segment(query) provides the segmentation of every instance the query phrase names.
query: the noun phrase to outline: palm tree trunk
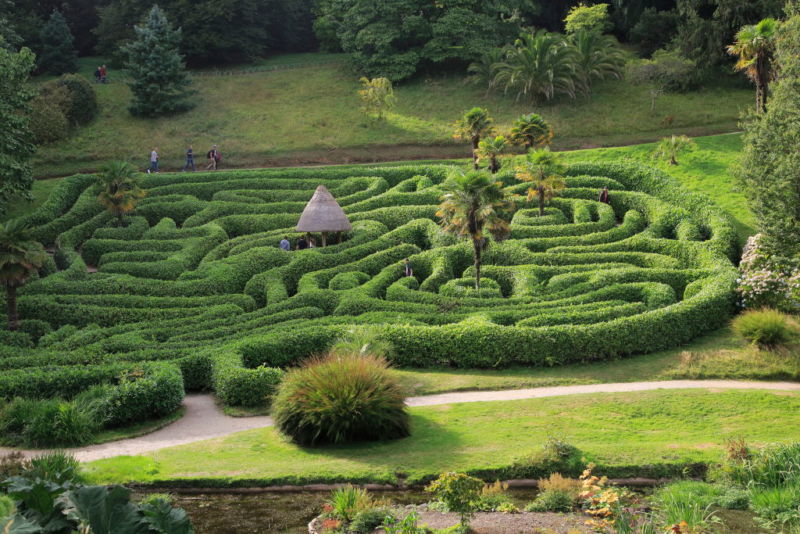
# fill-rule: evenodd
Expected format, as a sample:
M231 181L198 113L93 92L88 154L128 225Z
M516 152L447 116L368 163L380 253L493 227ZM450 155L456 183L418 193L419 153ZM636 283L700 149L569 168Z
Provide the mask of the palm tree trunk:
M544 187L540 186L539 186L538 190L539 210L539 214L540 216L544 216L545 212L545 194Z
M496 156L491 156L490 170L492 174L496 174L497 173L499 169L498 160Z
M482 240L473 238L474 256L474 264L476 276L475 283L475 289L478 290L480 289L481 265Z
M473 166L474 170L479 170L478 157L478 147L479 149L480 136L474 136L472 139L472 148Z
M19 327L19 322L17 304L16 286L8 284L10 285L6 285L7 297L8 323L8 329L11 331L16 331Z
M767 95L769 80L769 65L767 56L763 54L758 54L756 61L756 101L757 111L760 115L766 112Z

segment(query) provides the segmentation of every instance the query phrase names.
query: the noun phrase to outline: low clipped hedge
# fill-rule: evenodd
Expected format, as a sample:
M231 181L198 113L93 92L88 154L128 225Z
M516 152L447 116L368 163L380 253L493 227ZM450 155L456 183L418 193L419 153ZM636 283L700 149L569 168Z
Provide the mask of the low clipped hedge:
M269 403L275 391L283 376L283 370L273 367L258 366L253 368L244 368L241 355L233 351L223 351L215 356L213 360L212 383L217 396L227 405L248 407L257 406L262 406Z

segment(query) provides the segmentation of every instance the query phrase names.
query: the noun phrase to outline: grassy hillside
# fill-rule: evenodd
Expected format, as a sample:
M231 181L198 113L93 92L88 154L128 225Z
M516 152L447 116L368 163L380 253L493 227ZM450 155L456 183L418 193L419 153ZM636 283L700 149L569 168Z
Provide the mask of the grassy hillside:
M192 142L197 153L204 153L212 143L220 144L226 167L240 167L412 159L468 156L467 147L451 138L451 124L466 109L479 104L490 109L502 132L517 115L537 110L556 126L558 149L628 144L653 140L674 132L701 135L735 130L741 108L752 103L752 91L731 80L717 80L699 92L665 95L659 99L655 113L650 111L649 89L618 80L600 85L591 99L565 100L544 104L519 101L501 94L486 95L483 88L467 84L462 76L446 75L419 78L396 87L397 107L384 122L376 123L367 119L359 109L357 76L346 67L343 56L327 54L299 54L276 57L250 68L227 72L202 71L195 76L196 108L186 114L154 120L132 118L127 110L130 93L123 81L125 73L111 70L109 85L96 86L102 109L100 118L68 140L42 148L34 161L36 176L55 176L96 169L110 159L125 158L145 167L151 147L160 147L163 167L170 169L180 168L185 144ZM100 59L82 59L81 72L89 78Z

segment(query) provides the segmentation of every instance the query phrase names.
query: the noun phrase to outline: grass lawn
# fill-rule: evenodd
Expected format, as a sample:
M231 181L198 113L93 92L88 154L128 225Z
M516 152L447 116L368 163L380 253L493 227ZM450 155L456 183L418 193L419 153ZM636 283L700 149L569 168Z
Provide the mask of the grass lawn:
M648 88L613 80L599 85L591 99L565 100L536 105L499 94L486 95L484 89L465 83L463 76L453 74L419 78L396 86L397 106L384 122L369 121L359 109L357 76L344 66L343 57L329 54L295 54L270 58L255 66L226 75L203 72L195 76L196 108L184 114L156 119L132 118L126 109L131 95L123 80L126 73L112 70L109 85L96 86L101 106L101 116L68 140L42 148L34 160L36 176L56 176L96 169L109 160L122 157L145 167L150 149L160 147L164 169L180 168L186 143L193 143L197 154L203 155L211 143L218 143L224 156L223 167L253 167L257 166L395 160L468 156L468 146L451 139L452 123L467 109L477 105L489 108L501 132L508 129L512 120L522 113L538 111L555 125L557 149L628 144L654 140L672 133L704 135L735 130L741 108L751 105L753 91L732 79L720 77L698 92L666 95L658 100L656 112L651 112ZM99 58L83 58L80 72L90 78Z
M45 180L38 180L34 181L33 187L31 192L33 197L31 201L23 200L12 200L9 204L9 209L5 212L0 214L0 222L21 216L34 210L45 201L53 190L59 183L59 179L49 179Z
M540 450L548 436L559 436L580 449L587 457L605 467L676 464L719 461L724 438L742 437L752 444L800 439L800 396L794 392L676 390L617 394L580 395L507 402L469 403L412 409L412 437L390 442L307 449L292 445L273 428L248 431L221 438L163 450L148 455L100 460L87 465L92 481L100 483L142 482L209 483L208 479L217 479L219 483L246 480L248 484L337 480L414 481L447 470L467 471L501 468ZM763 423L767 421L780 421L780 425Z

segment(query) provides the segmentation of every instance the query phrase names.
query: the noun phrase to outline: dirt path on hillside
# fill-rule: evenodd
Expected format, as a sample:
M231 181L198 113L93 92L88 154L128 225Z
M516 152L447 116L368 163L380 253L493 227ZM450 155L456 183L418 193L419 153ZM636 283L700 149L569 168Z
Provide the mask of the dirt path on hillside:
M125 455L137 455L179 445L211 439L247 430L272 426L274 422L270 416L233 417L225 415L216 404L213 396L208 394L190 394L184 400L185 414L180 420L152 433L139 437L66 450L83 462ZM800 383L788 382L766 382L723 380L673 380L675 381L612 383L547 387L511 390L458 392L407 398L407 404L413 407L475 402L507 401L581 394L635 392L669 389L749 390L794 391L800 392ZM0 448L0 456L16 449ZM43 451L22 451L28 455L35 455Z

